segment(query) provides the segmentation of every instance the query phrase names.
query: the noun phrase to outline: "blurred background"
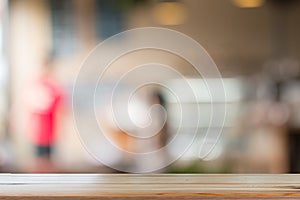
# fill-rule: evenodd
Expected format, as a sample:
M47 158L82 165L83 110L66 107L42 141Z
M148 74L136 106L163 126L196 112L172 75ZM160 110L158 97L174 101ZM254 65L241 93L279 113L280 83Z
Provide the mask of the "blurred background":
M112 35L128 29L151 26L168 28L179 31L193 38L205 48L217 65L223 78L226 94L227 116L225 127L213 126L214 132L223 131L220 139L211 153L203 160L198 159L199 145L203 139L203 135L209 124L208 108L210 103L206 94L202 94L204 85L203 81L188 62L182 58L168 52L150 49L133 52L117 60L110 74L111 79L133 66L149 62L163 63L172 66L187 78L193 88L199 96L196 100L188 97L181 104L187 112L180 134L182 141L190 140L195 118L193 114L198 107L201 111L199 133L190 149L176 162L157 172L175 173L300 173L300 15L300 1L294 0L0 0L0 165L0 172L90 172L113 173L118 171L109 168L94 160L85 150L78 137L72 116L72 87L82 61L95 46ZM177 119L179 115L178 104L157 88L146 88L142 96L148 105L159 104L165 107L169 117L160 134L147 143L139 143L111 124L109 114L104 108L98 113L116 144L129 151L143 152L163 146L172 138L172 130L178 126ZM132 163L129 159L108 151L107 155L111 160L129 168L143 168L143 163ZM183 92L181 80L174 79L167 82L176 91ZM175 144L170 146L162 157L171 156L179 150L181 144ZM82 92L89 88L89 75L82 85ZM140 103L136 102L134 115L139 116ZM81 110L85 111L83 94ZM221 102L211 102L217 106ZM158 116L158 121L165 121ZM108 77L107 88L110 89Z

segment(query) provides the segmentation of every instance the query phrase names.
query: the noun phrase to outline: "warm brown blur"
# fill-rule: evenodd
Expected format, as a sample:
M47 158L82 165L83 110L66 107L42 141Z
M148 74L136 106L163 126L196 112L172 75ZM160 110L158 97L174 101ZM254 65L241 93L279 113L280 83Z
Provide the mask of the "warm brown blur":
M215 62L223 78L227 96L227 116L224 127L215 126L212 130L223 132L213 151L204 159L198 159L199 148L209 124L209 103L218 106L219 102L209 102L201 92L203 81L189 62L181 57L162 50L146 49L129 53L113 62L106 78L107 89L111 89L111 80L135 66L150 62L163 64L171 66L190 81L191 85L199 96L197 100L187 97L181 108L188 110L184 119L180 125L182 129L178 136L183 141L192 139L191 131L194 111L198 107L201 113L198 135L190 149L176 162L156 172L178 173L300 173L300 25L300 0L131 0L0 0L0 172L119 172L96 161L86 150L78 137L72 111L72 90L75 78L84 59L96 45L113 35L128 29L146 27L163 27L184 33L202 45ZM101 94L104 98L95 114L102 124L112 142L125 151L140 152L152 151L169 143L175 135L173 131L179 124L175 122L180 114L177 103L164 94L161 87L145 87L141 94L141 99L134 106L133 115L139 117L139 113L157 103L165 108L168 115L167 121L157 136L148 141L137 139L115 125L109 109L105 91ZM141 168L152 163L134 163L131 157L127 157L107 151L107 156L113 162L131 168ZM44 73L46 63L47 73L51 71L51 84L46 83L48 88L32 91L34 81ZM43 127L35 136L48 139L54 135L49 129L55 129L55 134L51 140L36 144L31 140L28 126ZM180 144L172 144L158 160L173 156ZM168 85L176 90L181 91L182 80L167 80ZM95 131L90 129L85 114L85 100L83 94L82 99L82 120L86 120L87 131ZM40 110L28 111L27 98L35 99L33 104ZM86 80L82 85L83 93L91 85L89 81L92 74L87 74ZM154 113L157 125L163 121L162 113ZM64 102L61 107L48 101L57 101L63 95ZM129 126L129 132L138 135L144 134ZM30 121L32 112L39 116L35 122ZM99 149L104 152L107 148L99 144ZM184 49L191 54L196 54L189 49ZM130 86L124 84L124 90ZM47 109L48 118L44 116Z

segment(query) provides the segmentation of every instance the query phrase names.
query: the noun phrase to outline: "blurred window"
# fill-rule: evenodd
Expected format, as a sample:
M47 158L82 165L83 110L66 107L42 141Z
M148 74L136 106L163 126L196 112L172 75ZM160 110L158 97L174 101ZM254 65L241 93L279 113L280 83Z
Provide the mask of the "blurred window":
M51 23L52 29L52 48L54 56L65 56L72 55L75 51L77 44L78 39L76 39L75 21L75 17L74 6L73 1L51 0L50 1L51 15L52 25Z
M104 0L99 0L97 1L96 2L96 32L97 38L103 40L120 32L123 31L124 27L124 18L122 10L123 5L122 1L112 0L108 1Z

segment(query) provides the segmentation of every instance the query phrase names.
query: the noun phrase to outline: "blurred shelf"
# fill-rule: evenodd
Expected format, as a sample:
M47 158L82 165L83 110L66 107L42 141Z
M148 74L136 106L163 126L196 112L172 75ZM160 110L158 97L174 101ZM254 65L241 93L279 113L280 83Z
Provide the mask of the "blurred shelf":
M227 199L300 199L300 175L233 175L225 174L221 175L213 174L150 174L146 175L130 174L0 174L0 198L3 199L66 199L124 199L128 198L133 199Z

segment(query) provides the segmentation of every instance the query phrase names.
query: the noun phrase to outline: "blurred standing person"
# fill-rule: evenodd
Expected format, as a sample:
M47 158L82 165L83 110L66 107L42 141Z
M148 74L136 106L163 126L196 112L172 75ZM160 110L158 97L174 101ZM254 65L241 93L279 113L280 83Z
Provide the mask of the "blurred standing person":
M35 161L34 172L54 172L55 168L52 162L51 158L58 128L62 119L60 118L63 106L64 92L63 88L55 78L53 72L53 62L52 58L48 57L45 61L43 66L42 71L33 82L30 86L26 95L25 100L25 104L27 112L27 131L29 135L30 141L34 147Z
M169 155L166 147L168 143L169 139L168 129L167 124L167 115L166 102L164 97L162 93L159 89L155 88L148 92L146 106L144 109L138 109L144 111L143 115L148 117L149 124L137 130L135 141L137 148L138 154L144 154L147 156L139 156L135 163L136 163L136 171L142 171L146 169L155 169L155 173L161 173L165 171L165 169L161 169L161 166L166 166L166 162L167 164ZM158 154L153 152L161 152Z
M155 106L155 104L162 106L166 113L164 113L161 111L157 114L159 115L158 117L160 125L158 126L161 126L161 130L159 134L159 140L160 148L166 146L169 138L168 131L167 123L167 119L164 119L164 114L168 115L167 114L166 101L163 95L160 91L156 90L158 91L154 91L152 95L152 102Z

